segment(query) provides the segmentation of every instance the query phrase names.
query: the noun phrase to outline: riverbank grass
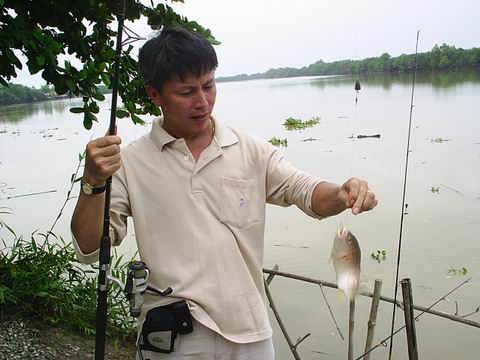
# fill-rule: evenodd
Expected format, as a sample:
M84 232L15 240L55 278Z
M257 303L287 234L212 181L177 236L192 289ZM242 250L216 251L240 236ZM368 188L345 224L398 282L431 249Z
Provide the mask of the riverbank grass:
M11 246L7 246L3 238L3 247L0 251L0 313L1 317L16 314L31 317L50 324L61 326L89 335L95 335L95 328L97 289L97 270L93 267L80 264L76 259L72 245L51 233L49 236L35 232L28 238L18 237L11 231L15 236ZM107 332L109 337L123 341L134 337L136 324L129 314L129 308L121 289L115 286L110 289L108 300L108 309ZM124 262L122 256L113 256L112 275L125 281L128 262Z

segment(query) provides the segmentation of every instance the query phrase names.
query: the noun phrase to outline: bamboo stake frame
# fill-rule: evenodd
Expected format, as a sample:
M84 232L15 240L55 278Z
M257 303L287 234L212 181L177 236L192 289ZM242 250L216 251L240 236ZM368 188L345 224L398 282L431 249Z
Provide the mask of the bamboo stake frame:
M376 278L375 282L372 302L370 314L368 323L367 328L367 335L364 353L366 353L364 359L369 360L370 356L369 350L370 350L372 346L375 329L378 310L379 304L382 285L382 280Z
M454 321L478 328L480 328L480 322L464 318L463 317L447 313L440 311L429 309L425 307L417 305L413 305L413 309L417 310ZM329 282L290 273L278 271L271 269L263 269L264 273L298 280L323 286L333 288L338 288L336 284ZM394 300L390 298L381 295L379 300L394 304ZM359 296L360 295L369 297L373 298L373 292L360 292ZM395 302L399 307L403 307L403 303L399 301Z
M332 288L338 288L336 284L303 276L278 271L278 265L276 264L273 269L263 269L263 273L268 274L267 279L264 279L264 285L269 304L279 325L293 355L296 360L301 360L297 350L298 345L312 334L308 333L304 336L298 338L294 345L280 316L268 287L275 276L280 276L293 279L316 284L319 285L323 293L322 285ZM376 320L379 302L381 300L387 302L394 303L394 300L380 295L382 282L383 281L376 279L374 293L368 292L361 292L360 295L366 296L372 298L372 305L368 327L368 331L367 340L365 348L365 353L355 360L364 359L369 359L371 351L406 327L406 325L396 331L390 336L372 348L371 343L373 339L374 328L376 324ZM472 326L480 328L480 323L470 320L465 319L459 316L433 310L430 308L463 285L469 282L470 278L462 283L428 308L413 305L413 300L407 306L412 309L422 310L422 313L415 318L414 321L424 313L428 313ZM404 309L404 303L397 301L396 305ZM349 348L349 357L351 355ZM418 357L412 359L417 360ZM350 307L350 312L353 310Z

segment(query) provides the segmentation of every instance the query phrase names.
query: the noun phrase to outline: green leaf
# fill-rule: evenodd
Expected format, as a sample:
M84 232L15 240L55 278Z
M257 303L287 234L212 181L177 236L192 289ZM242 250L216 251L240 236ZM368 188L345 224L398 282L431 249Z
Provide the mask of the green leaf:
M161 112L160 108L154 105L150 108L150 109L153 115L158 116L162 115L161 114Z
M99 112L99 108L98 104L94 101L92 101L88 106L88 111L92 113L96 113L95 114Z
M127 101L125 104L125 108L129 111L127 112L134 113L135 111L135 105L132 101Z
M16 237L16 234L14 230L3 221L0 218L0 228L5 227L10 233Z
M87 118L87 116L84 116L83 124L85 129L89 130L91 129L93 124L92 121Z
M83 123L84 127L88 130L92 129L93 121L97 121L97 118L90 112L85 112Z
M43 41L44 35L41 30L37 28L36 30L32 32L32 34L41 44Z
M145 121L144 121L139 117L133 113L130 114L135 125L136 124L145 125Z
M70 62L66 60L64 63L65 69L67 73L71 73L72 71L72 67Z
M18 58L15 55L10 49L4 49L5 53L11 62L15 64L19 69L22 69L22 65Z
M104 84L108 87L109 87L111 83L110 78L107 74L103 73L100 74L102 75L100 75Z
M70 91L75 92L76 90L76 88L74 80L70 79L67 79L65 82L67 86Z
M116 117L119 118L124 118L129 116L129 113L126 111L121 109L117 109L116 112Z
M99 93L93 93L92 96L95 100L101 101L105 100L105 96Z
M85 109L82 107L73 107L75 108L70 108L70 112L75 113L81 113L85 112Z
M41 66L45 65L45 57L42 55L38 55L37 57L36 55L36 60L38 65Z

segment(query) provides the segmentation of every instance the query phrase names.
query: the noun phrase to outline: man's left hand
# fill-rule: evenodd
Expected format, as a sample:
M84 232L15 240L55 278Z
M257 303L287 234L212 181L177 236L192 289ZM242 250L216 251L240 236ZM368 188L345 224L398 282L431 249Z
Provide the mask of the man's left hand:
M363 180L353 177L344 183L341 187L338 195L345 203L346 208L351 208L354 215L360 214L365 211L369 211L377 206L378 202L373 191L369 187L367 182Z

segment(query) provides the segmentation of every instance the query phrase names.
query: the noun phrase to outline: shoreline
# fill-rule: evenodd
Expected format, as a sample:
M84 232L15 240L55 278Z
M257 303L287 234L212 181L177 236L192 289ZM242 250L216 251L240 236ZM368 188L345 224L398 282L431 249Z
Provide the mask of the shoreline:
M26 319L17 313L9 316L4 315L0 316L0 359L19 360L61 360L71 358L86 360L94 358L95 342L95 335L87 336L83 334L58 326L32 319ZM106 358L114 360L126 360L135 358L135 346L133 342L125 342L117 343L111 339L108 339L106 345Z

